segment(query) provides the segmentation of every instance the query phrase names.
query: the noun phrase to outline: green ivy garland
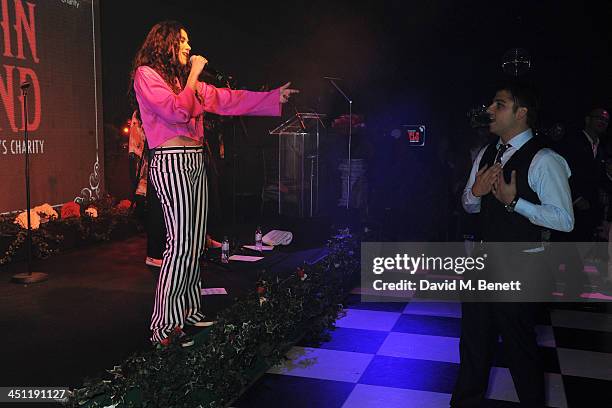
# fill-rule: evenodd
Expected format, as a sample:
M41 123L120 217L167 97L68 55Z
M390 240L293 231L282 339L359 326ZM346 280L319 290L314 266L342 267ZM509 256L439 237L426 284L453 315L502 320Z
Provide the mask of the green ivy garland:
M103 407L116 404L127 407L220 407L229 405L255 378L269 367L282 361L287 351L301 338L311 341L321 338L322 333L332 327L343 310L342 305L350 288L358 281L360 265L357 240L339 235L328 242L328 257L314 265L305 265L282 279L265 271L261 272L257 286L248 296L222 312L217 318L218 323L196 337L196 345L185 349L175 346L160 350L154 349L131 356L123 364L108 371L104 378L86 382L83 387L74 391L70 402L71 406Z

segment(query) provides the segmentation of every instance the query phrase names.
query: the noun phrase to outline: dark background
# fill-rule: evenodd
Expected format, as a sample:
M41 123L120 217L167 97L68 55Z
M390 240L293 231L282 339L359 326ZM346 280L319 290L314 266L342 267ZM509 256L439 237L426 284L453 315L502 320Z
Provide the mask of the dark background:
M397 207L419 215L438 196L432 196L430 186L438 182L448 182L447 154L460 154L473 136L466 114L469 109L488 102L494 94L496 82L507 77L501 70L502 56L511 48L525 48L531 56L532 69L525 77L536 84L542 98L541 129L560 121L571 130L580 130L586 112L594 106L611 107L611 63L609 49L611 14L604 2L564 3L551 1L463 2L444 0L427 1L331 2L318 1L296 4L281 2L119 1L101 1L101 16L105 122L119 127L129 117L131 110L126 94L132 58L152 25L160 20L175 19L186 24L193 52L205 55L213 67L236 76L240 87L255 90L264 85L275 87L289 81L303 92L294 100L300 110L311 109L335 117L348 111L346 103L322 76L342 77L338 84L354 99L353 111L366 116L368 146L373 152L370 184L375 193L372 207ZM266 134L281 120L248 118L249 137L238 141L244 151L241 190L257 190L262 183L255 175L261 173L257 150L275 146L273 137ZM427 125L427 143L425 148L406 148L389 138L390 130L406 123ZM404 192L402 198L383 193L400 189ZM456 169L453 178L464 179L463 171ZM285 108L285 117L293 112Z
M490 83L501 76L502 55L510 48L519 47L527 49L532 56L533 68L532 75L541 88L547 116L579 116L594 103L610 104L610 85L611 62L609 49L611 13L603 2L576 3L515 1L511 2L456 2L448 0L421 2L382 1L371 4L313 1L297 5L288 2L252 3L153 0L149 1L101 1L103 67L106 117L116 121L129 113L125 95L132 58L151 26L162 19L176 19L188 26L193 52L204 54L213 66L233 74L245 85L255 87L265 84L276 86L290 80L303 91L299 101L303 104L315 104L316 98L325 96L328 87L320 76L344 77L355 100L355 109L376 112L399 111L401 118L423 118L448 121L476 103L490 100Z

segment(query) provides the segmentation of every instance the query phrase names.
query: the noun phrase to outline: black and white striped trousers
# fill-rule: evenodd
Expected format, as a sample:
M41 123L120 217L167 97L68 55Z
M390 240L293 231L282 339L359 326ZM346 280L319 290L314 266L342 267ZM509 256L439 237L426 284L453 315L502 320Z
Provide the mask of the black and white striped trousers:
M167 337L177 327L182 327L186 324L193 324L204 319L201 309L201 289L199 260L205 243L207 214L207 181L203 147L169 147L154 149L149 167L150 177L161 203L167 232L165 250L163 254L163 261L158 280L151 324L152 336L151 340L157 342Z

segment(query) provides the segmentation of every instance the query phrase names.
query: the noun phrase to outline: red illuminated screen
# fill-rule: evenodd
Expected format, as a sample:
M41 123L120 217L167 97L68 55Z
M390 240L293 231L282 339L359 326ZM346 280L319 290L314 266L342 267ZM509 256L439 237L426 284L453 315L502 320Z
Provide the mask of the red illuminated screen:
M407 133L408 138L409 142L414 143L421 143L421 132L417 130L408 130Z
M26 148L30 157L31 206L47 203L54 205L80 198L91 198L101 192L103 163L100 98L100 72L97 27L98 5L90 0L0 0L0 176L4 194L0 194L0 213L25 208L25 186L24 173ZM24 82L31 84L27 90L27 116L24 110L21 86ZM26 116L29 142L25 144L24 131Z
M405 138L410 146L424 146L425 142L425 133L426 129L425 125L402 125L403 130L404 132Z

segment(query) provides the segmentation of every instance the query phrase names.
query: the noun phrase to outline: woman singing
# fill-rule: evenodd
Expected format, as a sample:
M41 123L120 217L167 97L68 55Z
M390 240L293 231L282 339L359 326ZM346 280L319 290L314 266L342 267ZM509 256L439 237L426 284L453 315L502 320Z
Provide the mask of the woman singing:
M289 88L290 83L269 92L253 92L240 90L220 89L197 80L208 61L203 56L191 55L188 34L180 22L164 21L153 26L135 57L132 72L133 86L148 144L152 154L149 166L150 178L162 205L167 234L162 266L158 280L151 324L152 343L167 346L176 338L184 347L194 344L182 330L185 325L205 327L213 323L206 320L201 310L201 296L199 259L203 249L207 217L207 183L203 143L203 111L224 115L280 116L282 103L287 102L290 96L300 91Z

